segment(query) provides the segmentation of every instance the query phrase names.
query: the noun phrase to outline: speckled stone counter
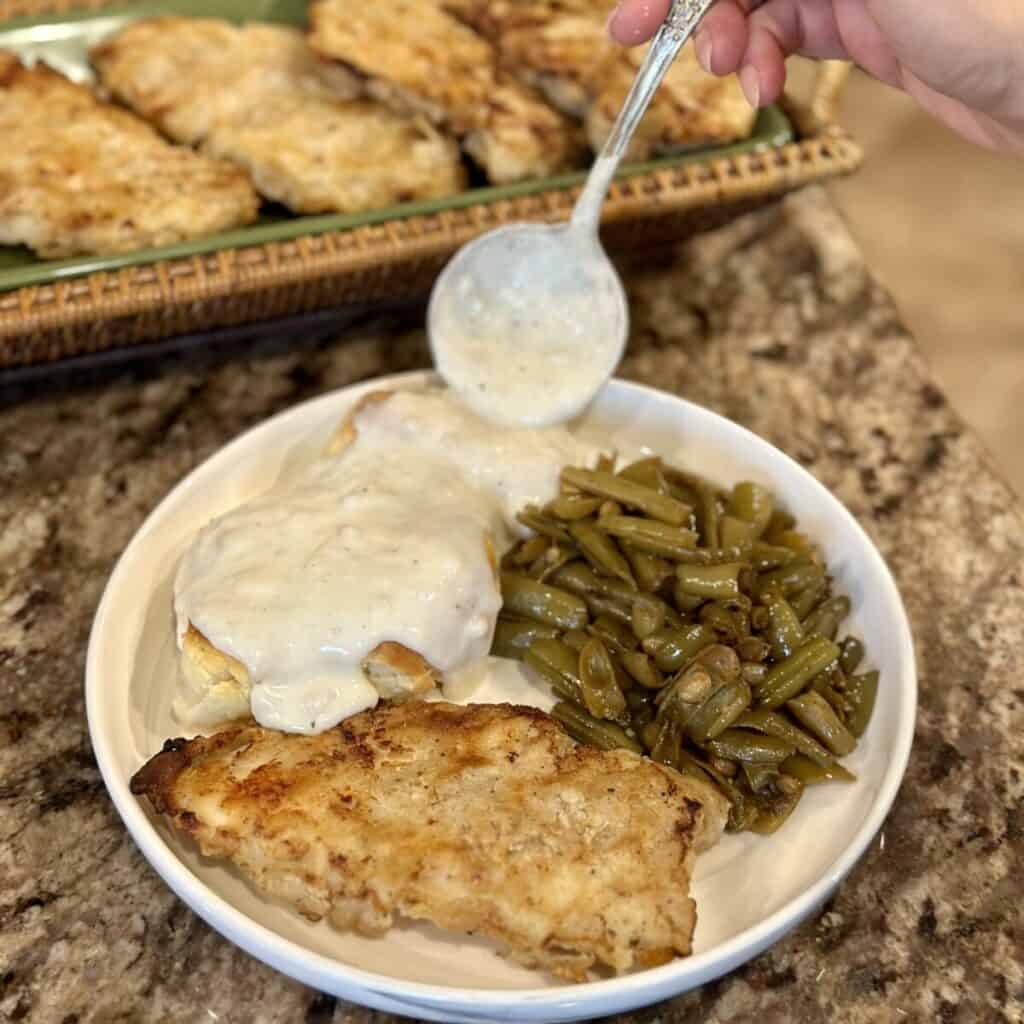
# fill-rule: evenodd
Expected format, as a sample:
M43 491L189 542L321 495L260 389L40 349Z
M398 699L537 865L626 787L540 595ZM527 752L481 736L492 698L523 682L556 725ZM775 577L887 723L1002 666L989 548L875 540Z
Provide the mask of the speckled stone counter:
M860 519L890 562L910 611L920 658L921 708L909 774L883 832L825 910L756 961L703 989L622 1019L667 1024L736 1022L1021 1021L1024 1017L1024 863L1024 532L1018 502L936 388L886 294L877 286L823 193L812 189L679 249L628 268L635 324L623 375L683 394L746 425L794 456L837 494ZM117 818L100 781L87 736L82 685L88 629L108 573L145 515L182 476L237 433L301 399L376 374L425 365L423 337L413 324L378 320L317 342L277 339L4 387L0 398L0 1021L382 1022L391 1018L318 995L251 959L196 919L149 869Z

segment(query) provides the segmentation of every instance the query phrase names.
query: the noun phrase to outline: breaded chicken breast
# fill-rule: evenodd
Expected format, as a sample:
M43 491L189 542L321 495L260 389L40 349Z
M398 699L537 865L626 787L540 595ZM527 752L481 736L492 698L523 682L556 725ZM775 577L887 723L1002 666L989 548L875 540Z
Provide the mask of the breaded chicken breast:
M717 842L725 822L725 802L712 788L628 751L605 752L576 744L544 713L525 707L414 702L367 711L318 736L287 735L252 726L233 727L208 738L171 741L133 777L130 788L197 841L204 855L231 859L261 891L285 899L311 920L327 917L340 928L380 934L400 915L495 939L517 961L580 982L596 964L618 971L656 965L689 953L697 914L688 889L695 855Z
M342 63L365 78L368 91L398 110L420 113L461 139L463 146L495 184L542 176L571 167L582 152L579 128L543 102L538 93L498 70L496 50L489 42L442 9L438 0L381 0L377 3L353 5L340 0L315 0L310 9L312 47L324 57Z
M343 68L318 59L297 28L267 24L234 25L223 20L162 17L133 23L95 48L90 55L102 82L112 93L176 141L198 145L209 155L225 158L246 169L261 193L299 213L352 212L452 194L464 186L464 173L457 146L422 119L403 116L361 95L361 83Z
M539 89L557 108L584 119L588 140L595 152L604 145L645 53L645 48L628 50L611 43L604 26L615 0L442 0L444 8L493 42L498 51L501 67ZM628 158L638 160L686 146L729 141L748 136L755 118L735 76L722 79L707 74L699 67L692 44L684 48L659 87L631 143Z
M690 146L729 142L748 137L757 115L745 98L737 77L718 78L705 72L699 65L692 42L685 46L666 74L630 144L628 159L638 160ZM646 52L646 47L620 51L602 66L599 76L601 84L585 117L587 137L596 152L607 139Z
M171 145L135 115L100 100L87 86L75 84L45 66L24 67L15 56L0 51L0 136L9 142L0 149L0 245L25 244L45 258L64 258L87 254L110 254L172 244L253 222L260 202L245 172L232 164Z

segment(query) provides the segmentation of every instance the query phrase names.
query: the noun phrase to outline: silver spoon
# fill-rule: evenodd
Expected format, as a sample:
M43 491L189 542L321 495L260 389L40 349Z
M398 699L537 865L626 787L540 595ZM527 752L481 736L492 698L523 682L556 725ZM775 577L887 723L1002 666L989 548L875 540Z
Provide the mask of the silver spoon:
M601 245L598 232L602 204L619 163L646 108L672 62L695 29L713 0L673 0L668 16L654 38L609 137L594 164L568 224L513 224L483 235L459 250L436 281L428 307L427 328L435 365L447 384L483 417L509 426L540 426L568 420L582 411L613 373L623 355L628 333L628 303L623 285Z

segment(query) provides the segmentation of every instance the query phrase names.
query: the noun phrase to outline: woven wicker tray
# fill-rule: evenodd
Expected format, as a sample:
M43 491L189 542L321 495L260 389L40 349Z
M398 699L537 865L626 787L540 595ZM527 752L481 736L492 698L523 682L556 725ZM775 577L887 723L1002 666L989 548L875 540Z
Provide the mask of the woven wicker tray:
M467 193L452 208L413 213L375 223L256 244L232 243L214 250L89 273L86 262L48 275L48 280L0 293L0 369L50 362L181 335L319 310L408 299L425 293L442 265L456 248L482 232L511 221L565 219L579 189L572 176L528 194ZM603 215L605 240L612 246L634 246L670 241L716 225L796 187L853 171L861 161L860 147L834 122L835 103L847 72L845 64L822 64L811 88L787 96L782 106L797 140L756 152L742 146L668 161L632 173L613 184ZM110 8L109 0L0 0L0 27L19 18L49 17Z

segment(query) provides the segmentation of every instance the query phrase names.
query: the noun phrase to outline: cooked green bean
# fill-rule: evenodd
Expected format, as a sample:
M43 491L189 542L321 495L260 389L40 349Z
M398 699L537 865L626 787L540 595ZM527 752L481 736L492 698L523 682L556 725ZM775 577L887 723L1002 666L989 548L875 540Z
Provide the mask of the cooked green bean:
M734 782L705 762L701 761L686 750L680 750L678 758L678 767L680 771L690 774L704 781L711 781L719 787L730 802L730 809L727 829L736 832L746 830L756 815L756 809L750 800Z
M810 735L793 724L781 714L760 709L745 712L736 722L736 726L774 736L791 744L797 752L823 767L832 764L834 760L833 755Z
M856 776L837 761L833 761L826 765L820 765L813 760L801 754L797 753L780 764L781 772L796 779L807 785L813 785L828 781L836 781L851 782L856 781Z
M756 662L743 662L741 666L741 674L743 679L752 686L759 686L763 681L768 671L768 666L762 663Z
M788 701L786 707L807 729L837 756L844 756L852 751L856 745L855 737L847 730L825 698L818 693L810 691Z
M737 653L734 649L722 644L714 644L701 650L694 658L695 663L708 669L714 677L723 682L734 682L739 678L741 666Z
M560 542L565 542L569 541L569 535L563 525L547 517L534 506L529 506L524 510L518 513L516 517L517 521L531 530L538 534Z
M839 664L843 672L848 676L853 674L859 666L864 657L865 651L863 643L857 637L849 636L840 643L840 653Z
M579 556L574 548L560 546L556 543L548 549L543 559L544 567L538 578L540 582L546 582L554 576L564 566L577 560Z
M715 635L717 640L723 643L738 644L742 635L743 625L742 621L719 602L709 602L700 607L699 620Z
M740 482L733 487L728 506L729 515L750 524L754 538L760 538L766 531L772 519L775 507L774 499L770 491L756 483L748 482Z
M628 724L629 718L626 714L626 702L616 680L613 662L606 646L598 637L593 637L579 653L579 674L584 704L591 715L597 718Z
M779 591L769 591L766 597L766 605L769 615L768 634L774 659L779 662L790 656L803 642L804 634L799 617Z
M643 725L640 731L641 740L650 755L653 752L664 724L655 720L651 720Z
M558 570L552 578L553 583L563 589L582 597L592 593L622 601L631 604L636 592L627 584L618 579L597 574L585 563L576 561Z
M550 714L564 725L569 733L582 742L593 745L605 750L627 749L639 754L643 753L643 748L639 742L622 728L611 722L595 719L581 708L568 702L563 701L556 704Z
M717 738L726 732L750 705L752 697L750 687L741 680L724 686L715 693L695 712L688 718L685 728L688 735L694 742L701 744Z
M622 653L635 650L638 643L629 625L617 617L600 612L588 628L589 633L602 639L612 650Z
M539 639L556 640L559 634L557 627L528 620L507 618L501 615L497 621L491 652L493 656L518 660L524 657L526 649L535 641Z
M514 553L513 562L519 566L527 566L545 553L549 544L549 539L541 536L536 536L526 540Z
M803 628L805 635L809 636L815 634L834 640L841 624L849 614L851 609L850 599L844 595L839 595L825 601L803 621Z
M559 588L533 580L528 577L511 573L501 573L501 588L504 610L511 615L526 618L567 629L580 628L588 623L589 615L586 604L577 596Z
M624 693L627 706L634 714L643 711L649 711L652 717L656 710L654 703L654 694L646 690L632 688Z
M751 789L755 794L774 782L778 779L780 773L779 766L775 764L759 764L747 762L742 765L743 773Z
M742 568L742 563L726 563L721 565L703 566L687 565L679 564L676 569L678 582L677 589L682 593L709 599L725 599L740 596L739 575Z
M599 571L621 580L634 589L636 585L628 562L613 541L590 522L581 521L570 524L570 533L589 562Z
M633 601L631 613L631 622L634 633L640 640L660 630L666 623L668 607L663 601L649 594L639 594Z
M539 638L533 642L527 650L524 659L529 665L548 677L547 673L553 673L565 681L576 695L580 695L581 680L579 673L579 654L566 644L558 640Z
M654 742L650 747L650 755L653 760L676 768L680 767L681 741L681 735L678 725L673 721L667 719L654 721L658 731L654 735Z
M718 737L707 742L708 749L719 756L742 763L780 764L794 753L794 747L785 741L773 736L732 727L721 733Z
M752 524L730 515L726 515L721 518L719 525L719 541L725 547L742 545L751 543L754 536L754 529Z
M621 655L621 661L627 672L637 683L650 690L660 690L665 684L664 678L657 669L653 661L649 655L641 651L627 651Z
M757 815L750 826L750 830L758 834L765 835L773 833L779 829L790 816L800 800L803 790L802 783L792 777L781 775L763 788L754 798L754 803L757 809Z
M493 653L520 658L551 686L559 701L554 714L576 740L607 749L629 747L717 787L730 801L729 830L775 831L795 808L805 784L853 777L836 759L851 750L867 725L877 695L878 673L854 674L865 656L862 642L851 636L836 642L850 606L846 596L834 593L821 554L764 487L744 481L725 493L701 479L648 456L615 471L615 458L603 458L595 470L569 467L562 472L559 495L542 509L528 506L519 517L536 534L515 544L502 558L503 611L495 630Z
M563 643L578 653L582 648L590 639L590 634L584 629L575 629L564 632L561 638Z
M672 487L663 472L660 458L652 457L636 461L618 472L619 477L643 485L666 495L672 495ZM688 504L685 500L682 504Z
M710 670L704 665L694 662L675 676L668 687L658 694L654 701L663 708L668 701L680 702L697 707L704 703L722 682L714 679Z
M758 577L758 593L763 594L772 589L776 589L787 598L798 594L824 575L822 567L804 558L799 558L779 568L762 574Z
M602 519L599 524L601 529L613 536L628 542L638 549L654 555L673 558L679 555L684 558L697 544L697 534L690 530L672 526L658 521L632 516L610 516Z
M717 755L711 755L708 760L711 767L716 771L728 778L733 779L738 774L739 769L736 763L716 756Z
M801 620L805 619L823 600L827 599L830 588L829 579L823 575L798 593L790 596L790 603Z
M748 636L740 640L736 646L737 653L742 662L751 662L760 663L766 661L771 649L768 643L760 637Z
M588 594L583 598L592 616L597 617L603 615L614 619L623 625L631 628L631 617L630 606L611 598L596 594Z
M641 590L651 593L657 593L670 581L674 582L675 576L672 564L647 552L637 550L627 543L622 546Z
M879 679L879 671L871 671L858 675L851 675L847 681L847 696L853 709L847 724L850 731L858 738L863 735L870 721L876 701Z
M759 541L747 548L747 558L755 570L760 573L783 567L793 561L796 556L792 550L788 548L769 544L763 541Z
M665 629L649 636L642 641L643 650L653 657L658 668L664 672L677 671L703 649L715 641L713 637L702 625L688 625L678 629Z
M569 467L562 471L562 479L584 492L617 502L662 522L679 527L690 520L691 509L679 501L656 490L621 476Z
M718 492L704 480L696 480L694 488L697 494L698 500L696 508L698 531L705 547L712 548L720 547L721 542L719 536L719 522L720 516Z
M581 494L561 494L543 509L546 514L556 519L564 521L574 521L587 518L596 513L602 502L602 499Z
M785 660L772 666L757 692L758 704L769 709L778 708L800 692L814 677L838 659L839 649L835 644L821 637L813 637Z

